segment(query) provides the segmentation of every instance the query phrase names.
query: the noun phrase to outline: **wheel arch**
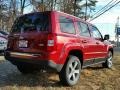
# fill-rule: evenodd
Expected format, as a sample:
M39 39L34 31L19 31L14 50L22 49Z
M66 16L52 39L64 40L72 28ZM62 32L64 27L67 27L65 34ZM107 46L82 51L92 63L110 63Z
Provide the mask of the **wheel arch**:
M114 51L113 48L110 48L107 50L112 52L112 55L114 55Z
M77 49L73 50L70 50L68 54L68 56L71 55L78 57L81 63L81 67L83 64L83 52L80 50L75 50ZM66 62L68 60L67 58Z

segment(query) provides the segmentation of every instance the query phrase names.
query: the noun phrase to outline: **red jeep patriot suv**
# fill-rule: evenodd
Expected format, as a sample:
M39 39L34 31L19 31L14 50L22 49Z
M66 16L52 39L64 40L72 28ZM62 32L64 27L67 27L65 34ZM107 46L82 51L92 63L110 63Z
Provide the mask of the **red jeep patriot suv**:
M60 12L54 11L47 11L45 12L38 12L34 13L26 14L16 19L13 26L10 34L9 37L7 50L5 52L5 58L11 62L12 64L16 65L19 71L23 73L28 73L33 72L36 68L45 69L50 69L50 68L59 72L60 81L64 84L71 86L76 84L79 81L81 69L91 65L97 64L101 63L104 67L112 68L113 47L109 44L109 45L105 43L104 42L109 39L109 35L105 35L104 40L98 29L93 25L82 20L81 19L71 15Z

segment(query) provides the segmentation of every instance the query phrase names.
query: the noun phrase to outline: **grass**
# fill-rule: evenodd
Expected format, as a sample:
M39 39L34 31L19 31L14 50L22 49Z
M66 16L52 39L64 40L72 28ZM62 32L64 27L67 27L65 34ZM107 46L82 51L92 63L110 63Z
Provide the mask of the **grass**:
M4 61L5 61L4 56L0 56L0 63Z
M31 74L27 75L23 75L19 72L14 70L7 74L7 75L1 78L4 80L0 80L0 90L120 90L120 57L120 53L115 53L114 60L113 64L114 64L112 69L102 68L101 65L96 66L92 67L89 67L83 70L81 74L80 80L78 84L72 87L70 87L62 86L59 81L58 75L55 73L48 73L44 72Z

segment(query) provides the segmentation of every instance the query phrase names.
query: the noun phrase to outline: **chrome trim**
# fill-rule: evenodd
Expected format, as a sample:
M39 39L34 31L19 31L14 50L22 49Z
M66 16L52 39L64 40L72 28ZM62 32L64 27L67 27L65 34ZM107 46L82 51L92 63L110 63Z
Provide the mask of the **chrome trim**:
M89 53L84 53L87 54L96 54L103 53L107 54L107 52L91 52Z
M34 54L24 53L14 52L10 52L10 55L15 56L13 55L23 56L27 56L32 57L41 56L41 54Z
M91 64L81 67L84 68L85 68L89 66L100 64L105 62L106 61L102 61L100 62Z
M21 34L14 34L14 36L19 36Z
M106 57L97 57L99 58L95 58L85 59L86 60L98 59L104 59Z

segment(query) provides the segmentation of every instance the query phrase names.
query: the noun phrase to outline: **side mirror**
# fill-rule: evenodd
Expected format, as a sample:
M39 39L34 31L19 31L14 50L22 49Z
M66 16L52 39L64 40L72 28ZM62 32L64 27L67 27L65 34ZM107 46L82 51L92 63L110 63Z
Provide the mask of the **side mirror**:
M109 36L108 34L104 36L104 40L109 40L110 38L110 34Z

